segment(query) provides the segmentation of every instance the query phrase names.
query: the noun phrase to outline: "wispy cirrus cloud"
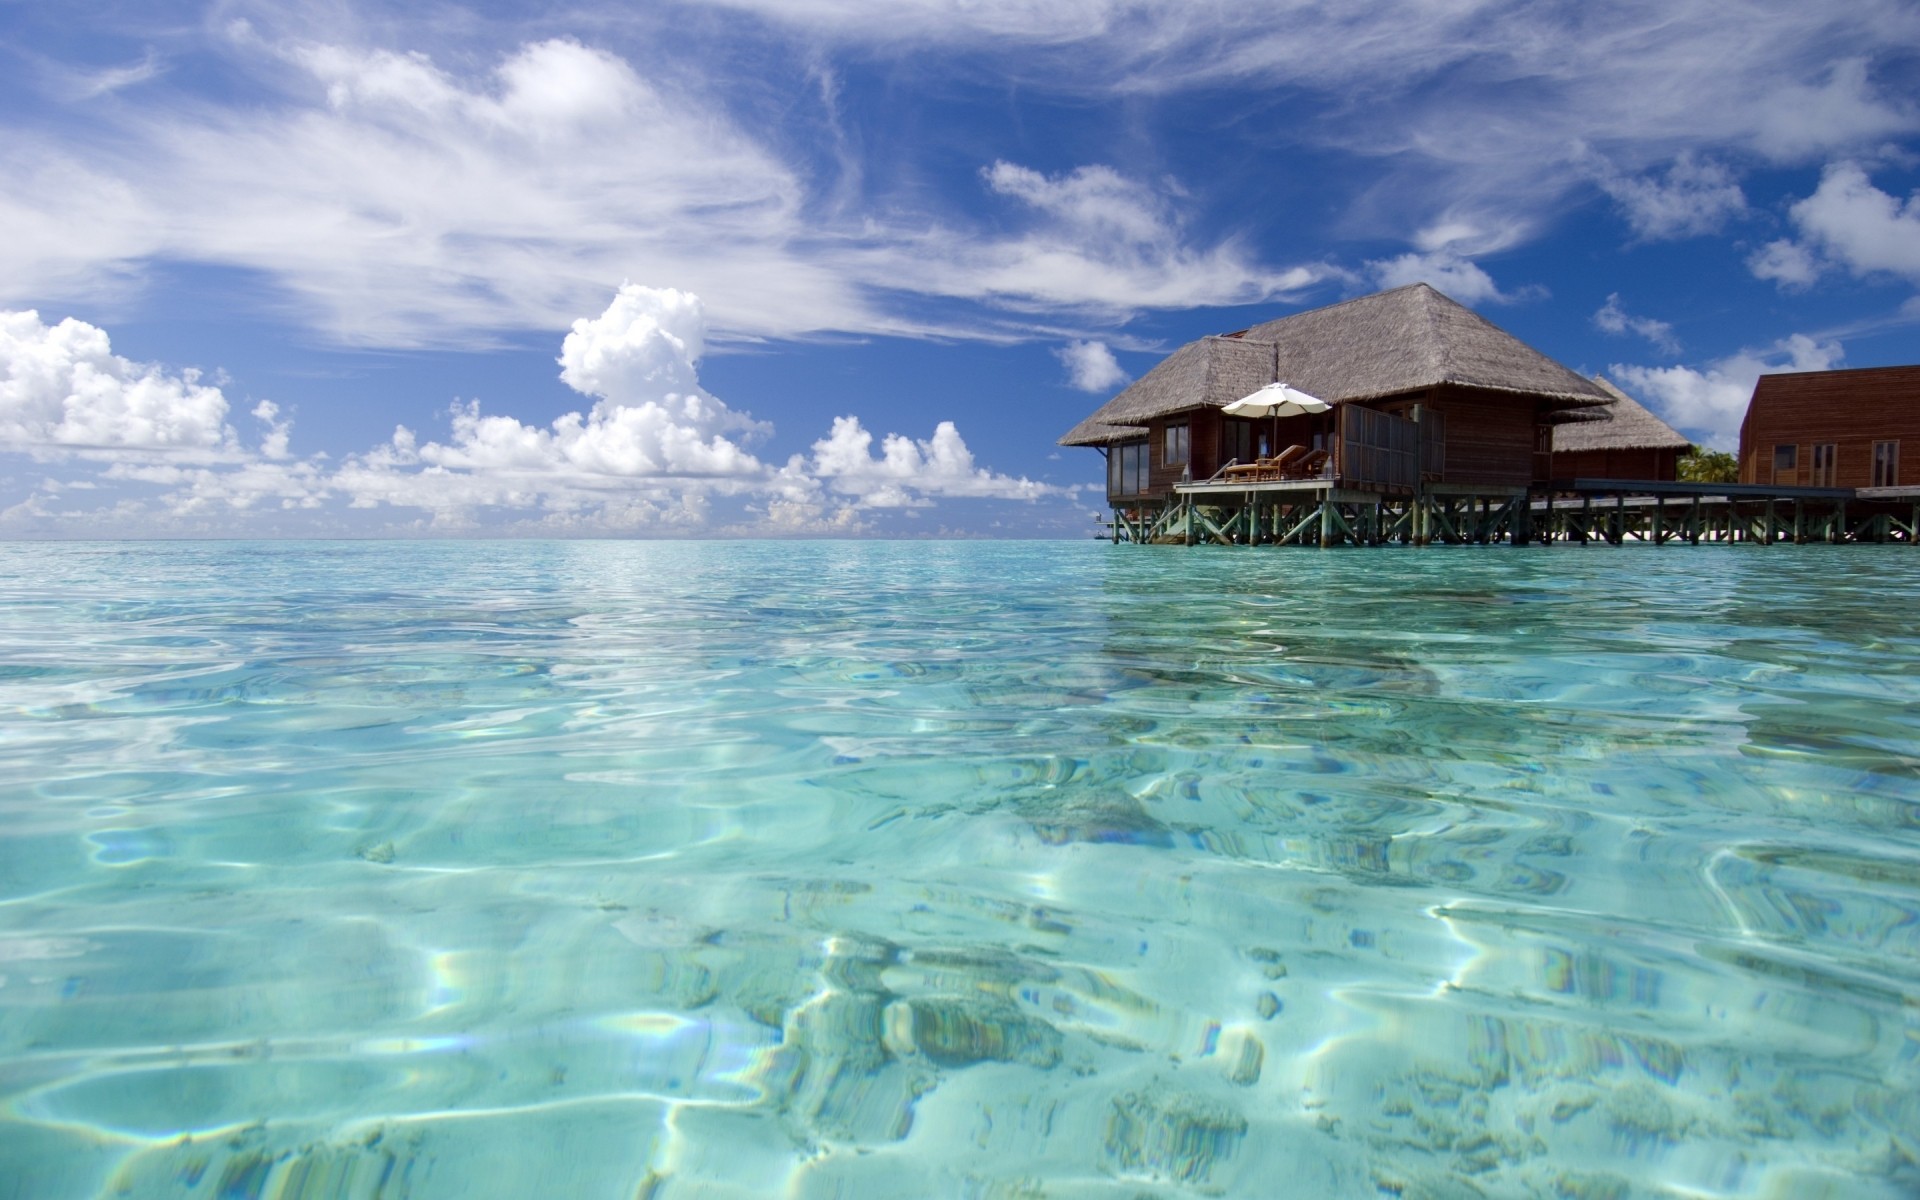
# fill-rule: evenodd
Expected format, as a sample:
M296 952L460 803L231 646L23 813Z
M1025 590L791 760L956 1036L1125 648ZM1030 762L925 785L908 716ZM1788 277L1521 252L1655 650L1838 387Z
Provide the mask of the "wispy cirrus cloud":
M66 112L0 127L0 258L0 303L118 294L179 263L238 269L304 324L339 342L383 346L467 346L565 322L620 277L670 279L707 297L716 331L728 337L795 337L824 332L1030 336L1038 315L1080 337L1144 311L1292 299L1331 281L1436 279L1471 301L1527 294L1495 285L1484 257L1540 236L1582 189L1610 192L1639 241L1712 234L1747 212L1743 169L1850 155L1920 130L1914 69L1920 12L1903 0L1864 0L1844 6L1617 0L1581 13L1511 0L1228 3L1224 0L900 0L687 0L659 6L584 5L538 20L469 11L419 14L365 0L320 8L233 1L167 51L83 73ZM889 115L849 104L846 77L878 61L947 83L992 81L1069 106L1120 98L1131 117L1105 124L1076 158L1021 153L1017 128L975 139L975 189L880 185L890 172L923 182L937 156L928 139L890 137ZM1344 270L1327 255L1265 248L1215 219L1223 193L1280 177L1306 152L1341 169L1315 179L1338 233L1367 241L1372 261ZM1219 171L1168 181L1155 107L1204 90L1224 132ZM1812 269L1782 250L1765 267L1780 279ZM738 62L799 64L746 78ZM192 51L196 72L165 69ZM1433 229L1474 230L1433 244Z
M1843 7L1681 0L1658 4L1615 0L1582 11L1504 0L1434 5L1418 0L1365 0L1337 6L1302 0L1248 6L1220 0L987 0L963 5L927 0L878 5L861 0L681 0L685 6L750 12L796 38L885 56L930 49L992 57L996 69L1029 87L1087 94L1145 96L1282 86L1314 106L1311 120L1296 121L1286 133L1296 143L1337 148L1380 164L1380 179L1351 204L1357 220L1415 227L1446 213L1472 213L1484 224L1529 227L1551 219L1555 201L1591 180L1581 163L1600 153L1640 237L1680 236L1738 213L1732 158L1802 162L1920 130L1911 57L1886 52L1920 44L1920 11L1900 0L1867 0Z
M1619 293L1611 293L1606 302L1593 316L1593 325L1605 332L1618 335L1633 334L1643 338L1668 354L1679 354L1680 345L1670 322L1632 314L1624 310Z
M78 141L24 128L0 133L0 214L25 234L0 251L0 289L12 295L93 295L158 263L187 262L242 268L268 279L298 316L343 343L386 346L475 345L498 333L560 324L620 274L673 279L710 298L717 327L732 336L789 337L816 332L1002 334L987 317L927 323L888 298L909 294L1020 309L1082 310L1116 318L1145 308L1268 298L1312 279L1312 271L1268 269L1231 244L1194 238L1159 191L1095 164L1053 178L1004 161L985 167L986 188L1004 207L1004 231L981 231L949 212L881 218L854 210L836 218L822 210L815 179L775 139L747 129L718 97L644 73L617 53L564 37L520 44L488 66L451 68L422 53L270 37L243 21L230 25L222 49L277 86L257 104L225 105L177 92L101 112L91 137Z
M1684 150L1662 175L1624 176L1603 168L1599 180L1600 187L1616 201L1636 236L1645 242L1706 235L1718 232L1731 220L1747 210L1746 198L1732 171L1723 164L1699 160Z

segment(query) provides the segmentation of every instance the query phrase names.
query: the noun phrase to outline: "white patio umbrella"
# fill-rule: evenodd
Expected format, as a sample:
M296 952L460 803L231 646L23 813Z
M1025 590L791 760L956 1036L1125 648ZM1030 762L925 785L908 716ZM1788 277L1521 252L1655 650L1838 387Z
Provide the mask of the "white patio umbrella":
M1324 413L1332 408L1330 404L1287 383L1276 381L1262 387L1251 394L1223 406L1223 411L1231 416L1252 418L1275 417L1274 432L1277 440L1278 417Z
M1330 404L1284 382L1274 382L1266 385L1251 394L1223 406L1223 411L1235 417L1279 417L1323 413L1332 408Z

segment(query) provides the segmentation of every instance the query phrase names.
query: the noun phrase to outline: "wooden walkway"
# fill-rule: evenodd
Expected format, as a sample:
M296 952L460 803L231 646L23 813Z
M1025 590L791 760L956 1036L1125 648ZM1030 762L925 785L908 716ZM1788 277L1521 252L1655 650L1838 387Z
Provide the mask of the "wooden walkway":
M1418 495L1345 488L1325 479L1178 485L1170 499L1158 505L1115 509L1102 534L1117 543L1207 545L1339 545L1585 544L1874 543L1920 545L1920 488L1840 489L1577 479L1557 482L1543 489L1428 484Z

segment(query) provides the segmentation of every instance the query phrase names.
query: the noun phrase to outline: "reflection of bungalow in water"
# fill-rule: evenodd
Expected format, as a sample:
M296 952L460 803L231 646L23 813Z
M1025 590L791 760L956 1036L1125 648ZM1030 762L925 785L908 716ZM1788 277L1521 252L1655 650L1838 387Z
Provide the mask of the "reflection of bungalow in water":
M1903 442L1910 459L1920 453L1920 365L1767 375L1758 380L1742 426L1740 440L1740 483L1786 486L1858 488L1894 488L1920 483L1920 470L1913 461L1901 468Z
M1606 406L1577 414L1582 418L1553 428L1550 478L1556 480L1591 479L1651 481L1674 481L1677 477L1679 458L1695 449L1689 440L1604 378L1592 381L1612 399Z
M1190 487L1319 488L1329 495L1441 493L1523 497L1532 482L1547 478L1554 428L1580 411L1616 402L1614 393L1547 357L1426 284L1413 284L1184 345L1060 439L1060 445L1100 447L1107 456L1109 506L1136 511L1164 506ZM1326 413L1244 420L1223 414L1222 407L1273 381L1283 381L1332 404Z

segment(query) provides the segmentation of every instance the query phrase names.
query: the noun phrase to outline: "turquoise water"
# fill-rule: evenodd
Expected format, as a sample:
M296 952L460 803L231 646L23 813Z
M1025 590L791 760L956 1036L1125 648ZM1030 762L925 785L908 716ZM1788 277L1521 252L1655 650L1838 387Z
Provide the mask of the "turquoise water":
M0 1197L408 1197L1896 1197L1920 1193L1920 561L1908 547L1436 549L1338 552L1118 547L1095 544L13 544L0 557Z

